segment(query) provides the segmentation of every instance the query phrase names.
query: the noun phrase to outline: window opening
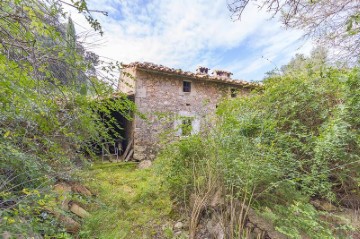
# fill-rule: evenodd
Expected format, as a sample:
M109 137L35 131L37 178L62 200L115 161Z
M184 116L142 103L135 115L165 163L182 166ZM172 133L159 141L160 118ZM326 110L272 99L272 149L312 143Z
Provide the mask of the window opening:
M183 81L183 92L191 92L191 82L187 81Z
M192 129L192 122L191 118L186 118L182 120L181 129L181 135L183 136L187 136L191 135Z
M233 98L237 97L237 90L233 88L231 90L231 98Z

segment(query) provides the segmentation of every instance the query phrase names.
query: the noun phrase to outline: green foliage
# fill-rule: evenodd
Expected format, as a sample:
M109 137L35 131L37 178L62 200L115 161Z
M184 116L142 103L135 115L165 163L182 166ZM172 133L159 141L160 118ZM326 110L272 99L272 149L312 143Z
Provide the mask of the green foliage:
M357 187L360 176L360 135L359 126L360 78L360 69L338 69L326 66L319 61L311 60L299 68L289 65L282 74L274 74L264 81L264 85L261 91L244 98L225 100L218 108L217 113L218 121L216 127L204 134L183 139L168 147L160 157L163 172L168 178L167 182L180 200L182 194L186 197L195 191L197 182L208 184L214 174L227 189L227 193L236 197L240 200L252 198L252 205L260 210L271 208L278 230L293 238L298 238L305 234L314 238L336 238L336 232L320 220L321 215L308 203L311 198L322 198L337 203L337 189L359 192Z
M325 46L331 49L336 49L330 57L345 60L349 63L353 63L357 64L359 61L359 49L360 17L359 11L360 7L357 2L346 0L340 0L332 2L323 1L319 0L315 1L304 0L286 1L281 4L277 1L261 0L233 0L228 6L234 17L239 20L245 8L255 2L257 4L275 15L280 15L279 19L286 28L290 28L301 29L304 33L304 37L312 37L318 45Z
M276 187L287 181L292 183L295 187L300 188L302 193L311 196L318 196L332 198L331 186L344 181L350 172L357 173L353 166L358 165L359 143L356 136L360 133L348 122L353 118L349 115L354 113L353 109L347 107L350 90L349 85L353 76L357 77L357 70L345 72L331 68L317 74L298 73L270 78L265 83L265 89L263 94L246 99L225 103L218 113L224 118L221 132L224 131L224 135L235 135L224 142L225 154L224 158L230 157L230 162L239 157L245 157L242 162L250 161L257 165L255 170L261 175L276 178ZM240 156L231 155L227 156L229 152L235 152ZM273 182L270 177L264 181ZM234 170L235 165L230 165L230 169ZM260 180L257 184L265 185ZM246 153L246 147L250 147ZM225 162L225 166L230 164Z
M172 144L163 151L159 156L157 160L157 171L159 176L164 180L164 184L168 185L170 189L179 201L187 201L187 200L191 193L205 187L210 177L215 176L210 174L209 172L214 172L216 166L215 162L216 160L214 151L210 147L214 142L209 138L205 138L198 135L193 135Z
M0 228L2 232L8 232L13 238L24 236L38 238L40 235L49 237L65 239L71 238L71 237L53 215L44 210L44 206L54 206L52 202L55 202L55 195L49 193L49 188L41 187L41 189L31 189L34 188L30 186L28 187L23 187L22 191L17 194L18 198L14 202L15 198L11 192L5 191L0 193L0 197L4 200L2 205L3 209L1 216L2 220ZM17 203L16 207L11 203ZM7 208L12 208L11 210L7 210Z
M311 238L317 239L328 238L336 238L333 232L327 222L321 220L321 214L327 214L325 213L319 213L312 205L299 202L294 202L293 204L287 207L280 205L276 206L273 213L270 209L265 211L264 216L269 219L273 221L275 225L277 230L290 238L297 239L301 239L303 235L311 235Z
M76 34L74 24L71 18L72 17L69 17L67 27L66 36L66 40L67 46L70 52L74 52L76 48Z
M86 181L88 186L98 194L97 199L91 203L90 213L91 217L85 220L80 234L80 238L153 238L164 233L166 235L172 234L165 228L163 233L162 226L168 221L172 208L172 203L170 199L169 192L165 186L161 184L161 179L150 169L146 169L140 170L136 169L136 164L132 163L104 163L93 165L89 171L83 171L80 176Z
M87 164L88 159L83 156L92 153L93 144L112 141L114 126L104 123L105 118L111 120L110 109L120 112L129 117L128 113L134 110L134 105L121 93L116 100L109 99L115 89L96 78L94 74L94 66L81 51L71 51L67 49L64 28L59 19L63 15L61 4L44 1L17 1L7 0L0 3L0 120L0 216L8 219L0 221L0 231L6 231L13 235L53 237L67 238L66 233L52 215L47 214L42 202L52 196L49 186L58 180L67 180L78 167ZM84 79L91 83L91 88L86 92L81 88ZM72 45L83 49L79 43L72 41Z

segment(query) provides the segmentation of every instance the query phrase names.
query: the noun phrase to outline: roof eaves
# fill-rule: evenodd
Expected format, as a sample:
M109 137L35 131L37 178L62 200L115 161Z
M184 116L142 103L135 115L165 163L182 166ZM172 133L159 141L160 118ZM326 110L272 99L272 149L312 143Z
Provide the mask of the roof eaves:
M262 86L262 84L249 82L241 80L230 79L228 78L223 78L212 76L197 74L187 71L183 71L180 69L176 69L167 67L162 65L158 65L151 63L143 62L145 63L136 62L132 62L134 63L127 64L123 64L121 65L125 68L130 68L130 67L138 69L145 71L156 73L166 74L167 75L183 77L194 79L221 83L235 85L245 87L257 88Z

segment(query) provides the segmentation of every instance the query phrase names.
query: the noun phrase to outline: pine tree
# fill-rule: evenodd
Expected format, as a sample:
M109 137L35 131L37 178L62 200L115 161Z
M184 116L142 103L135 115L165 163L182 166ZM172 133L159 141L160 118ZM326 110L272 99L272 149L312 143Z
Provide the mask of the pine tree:
M75 29L74 24L71 17L69 17L67 27L66 35L66 39L67 47L70 53L75 53L76 51L76 33Z

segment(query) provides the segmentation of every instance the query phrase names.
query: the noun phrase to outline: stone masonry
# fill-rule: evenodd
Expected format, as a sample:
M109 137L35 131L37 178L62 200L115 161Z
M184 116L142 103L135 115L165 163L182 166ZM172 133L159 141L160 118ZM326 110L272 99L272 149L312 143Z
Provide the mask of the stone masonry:
M204 67L199 67L196 73L187 72L149 63L140 63L136 62L124 66L119 83L118 90L134 96L134 100L137 107L144 117L136 115L131 125L132 129L128 129L133 133L134 153L133 158L136 160L154 159L159 149L162 142L167 142L179 137L186 137L185 132L193 134L199 133L203 128L211 126L210 117L214 112L219 102L225 98L245 96L251 89L258 86L257 84L236 80L230 79L231 72L219 70L214 70L215 76L208 76L208 68ZM185 130L185 126L190 128Z

